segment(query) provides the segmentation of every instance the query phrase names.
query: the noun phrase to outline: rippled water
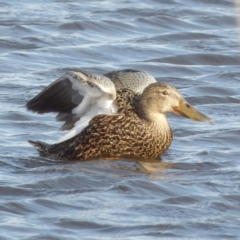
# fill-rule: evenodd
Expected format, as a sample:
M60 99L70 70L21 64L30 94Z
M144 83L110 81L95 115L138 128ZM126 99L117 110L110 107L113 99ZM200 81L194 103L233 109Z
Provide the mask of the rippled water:
M240 67L239 33L236 18L240 12L230 0L191 0L135 1L86 1L38 0L10 1L0 0L0 135L0 239L197 239L240 239L240 121ZM99 161L72 163L56 161L39 157L37 152L27 143L28 139L45 141L52 143L62 135L58 130L61 124L55 122L53 114L39 115L29 112L25 108L26 102L51 82L69 70L81 69L95 73L104 73L113 70L126 68L146 70L160 81L165 81L179 88L188 101L215 120L215 124L198 123L172 115L168 117L174 133L174 140L169 150L162 158L163 162L173 164L174 168L159 167L159 172L146 173L135 163Z

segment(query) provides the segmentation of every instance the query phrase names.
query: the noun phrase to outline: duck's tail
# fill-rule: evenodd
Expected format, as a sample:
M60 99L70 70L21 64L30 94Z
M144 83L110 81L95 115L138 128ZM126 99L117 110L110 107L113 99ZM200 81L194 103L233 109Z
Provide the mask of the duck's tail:
M52 145L39 141L35 141L37 142L29 140L28 142L35 147L38 152L39 152L40 156L49 156L50 152L50 146Z

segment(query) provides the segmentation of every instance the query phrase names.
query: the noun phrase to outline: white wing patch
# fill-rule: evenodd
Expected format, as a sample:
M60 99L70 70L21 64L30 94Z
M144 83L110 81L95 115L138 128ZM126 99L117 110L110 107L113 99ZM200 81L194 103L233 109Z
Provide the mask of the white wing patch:
M82 102L76 107L71 112L81 118L77 121L72 129L65 135L58 140L58 143L64 141L73 137L80 133L88 124L91 119L97 115L102 114L109 114L116 113L117 109L114 105L114 101L116 98L116 92L115 87L112 81L108 78L104 76L100 75L89 74L82 72L75 72L71 71L67 72L65 76L71 81L73 89L78 91L80 95L84 96Z

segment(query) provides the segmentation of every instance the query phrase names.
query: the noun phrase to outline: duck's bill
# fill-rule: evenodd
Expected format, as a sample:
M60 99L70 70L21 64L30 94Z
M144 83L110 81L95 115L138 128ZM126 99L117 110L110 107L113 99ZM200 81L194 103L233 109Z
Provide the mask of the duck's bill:
M213 123L214 121L197 110L188 103L186 101L182 100L179 103L179 105L175 107L173 107L173 112L178 115L188 118L193 119L191 120L197 121Z

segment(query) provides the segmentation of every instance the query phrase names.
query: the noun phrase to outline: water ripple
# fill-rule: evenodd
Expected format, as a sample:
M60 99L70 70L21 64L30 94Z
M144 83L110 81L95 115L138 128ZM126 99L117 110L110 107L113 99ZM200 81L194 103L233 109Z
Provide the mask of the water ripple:
M239 90L240 75L239 66L239 30L237 25L239 9L234 9L233 1L227 0L218 1L200 0L168 0L160 1L152 0L148 2L126 1L120 5L118 1L50 1L38 0L33 2L29 0L7 2L3 0L0 4L0 106L1 139L0 144L0 211L3 221L0 222L0 239L101 239L189 239L239 239L240 211L240 184L239 137L240 133L239 114L240 99ZM174 115L167 116L173 129L174 140L169 150L162 157L163 163L140 165L136 163L117 161L66 162L40 157L26 140L33 139L54 143L63 133L58 131L60 124L54 120L55 114L37 115L24 109L26 102L44 88L67 71L82 69L96 74L124 68L140 69L150 72L158 81L167 82L177 87L185 98L198 109L214 119L214 124L197 123Z

